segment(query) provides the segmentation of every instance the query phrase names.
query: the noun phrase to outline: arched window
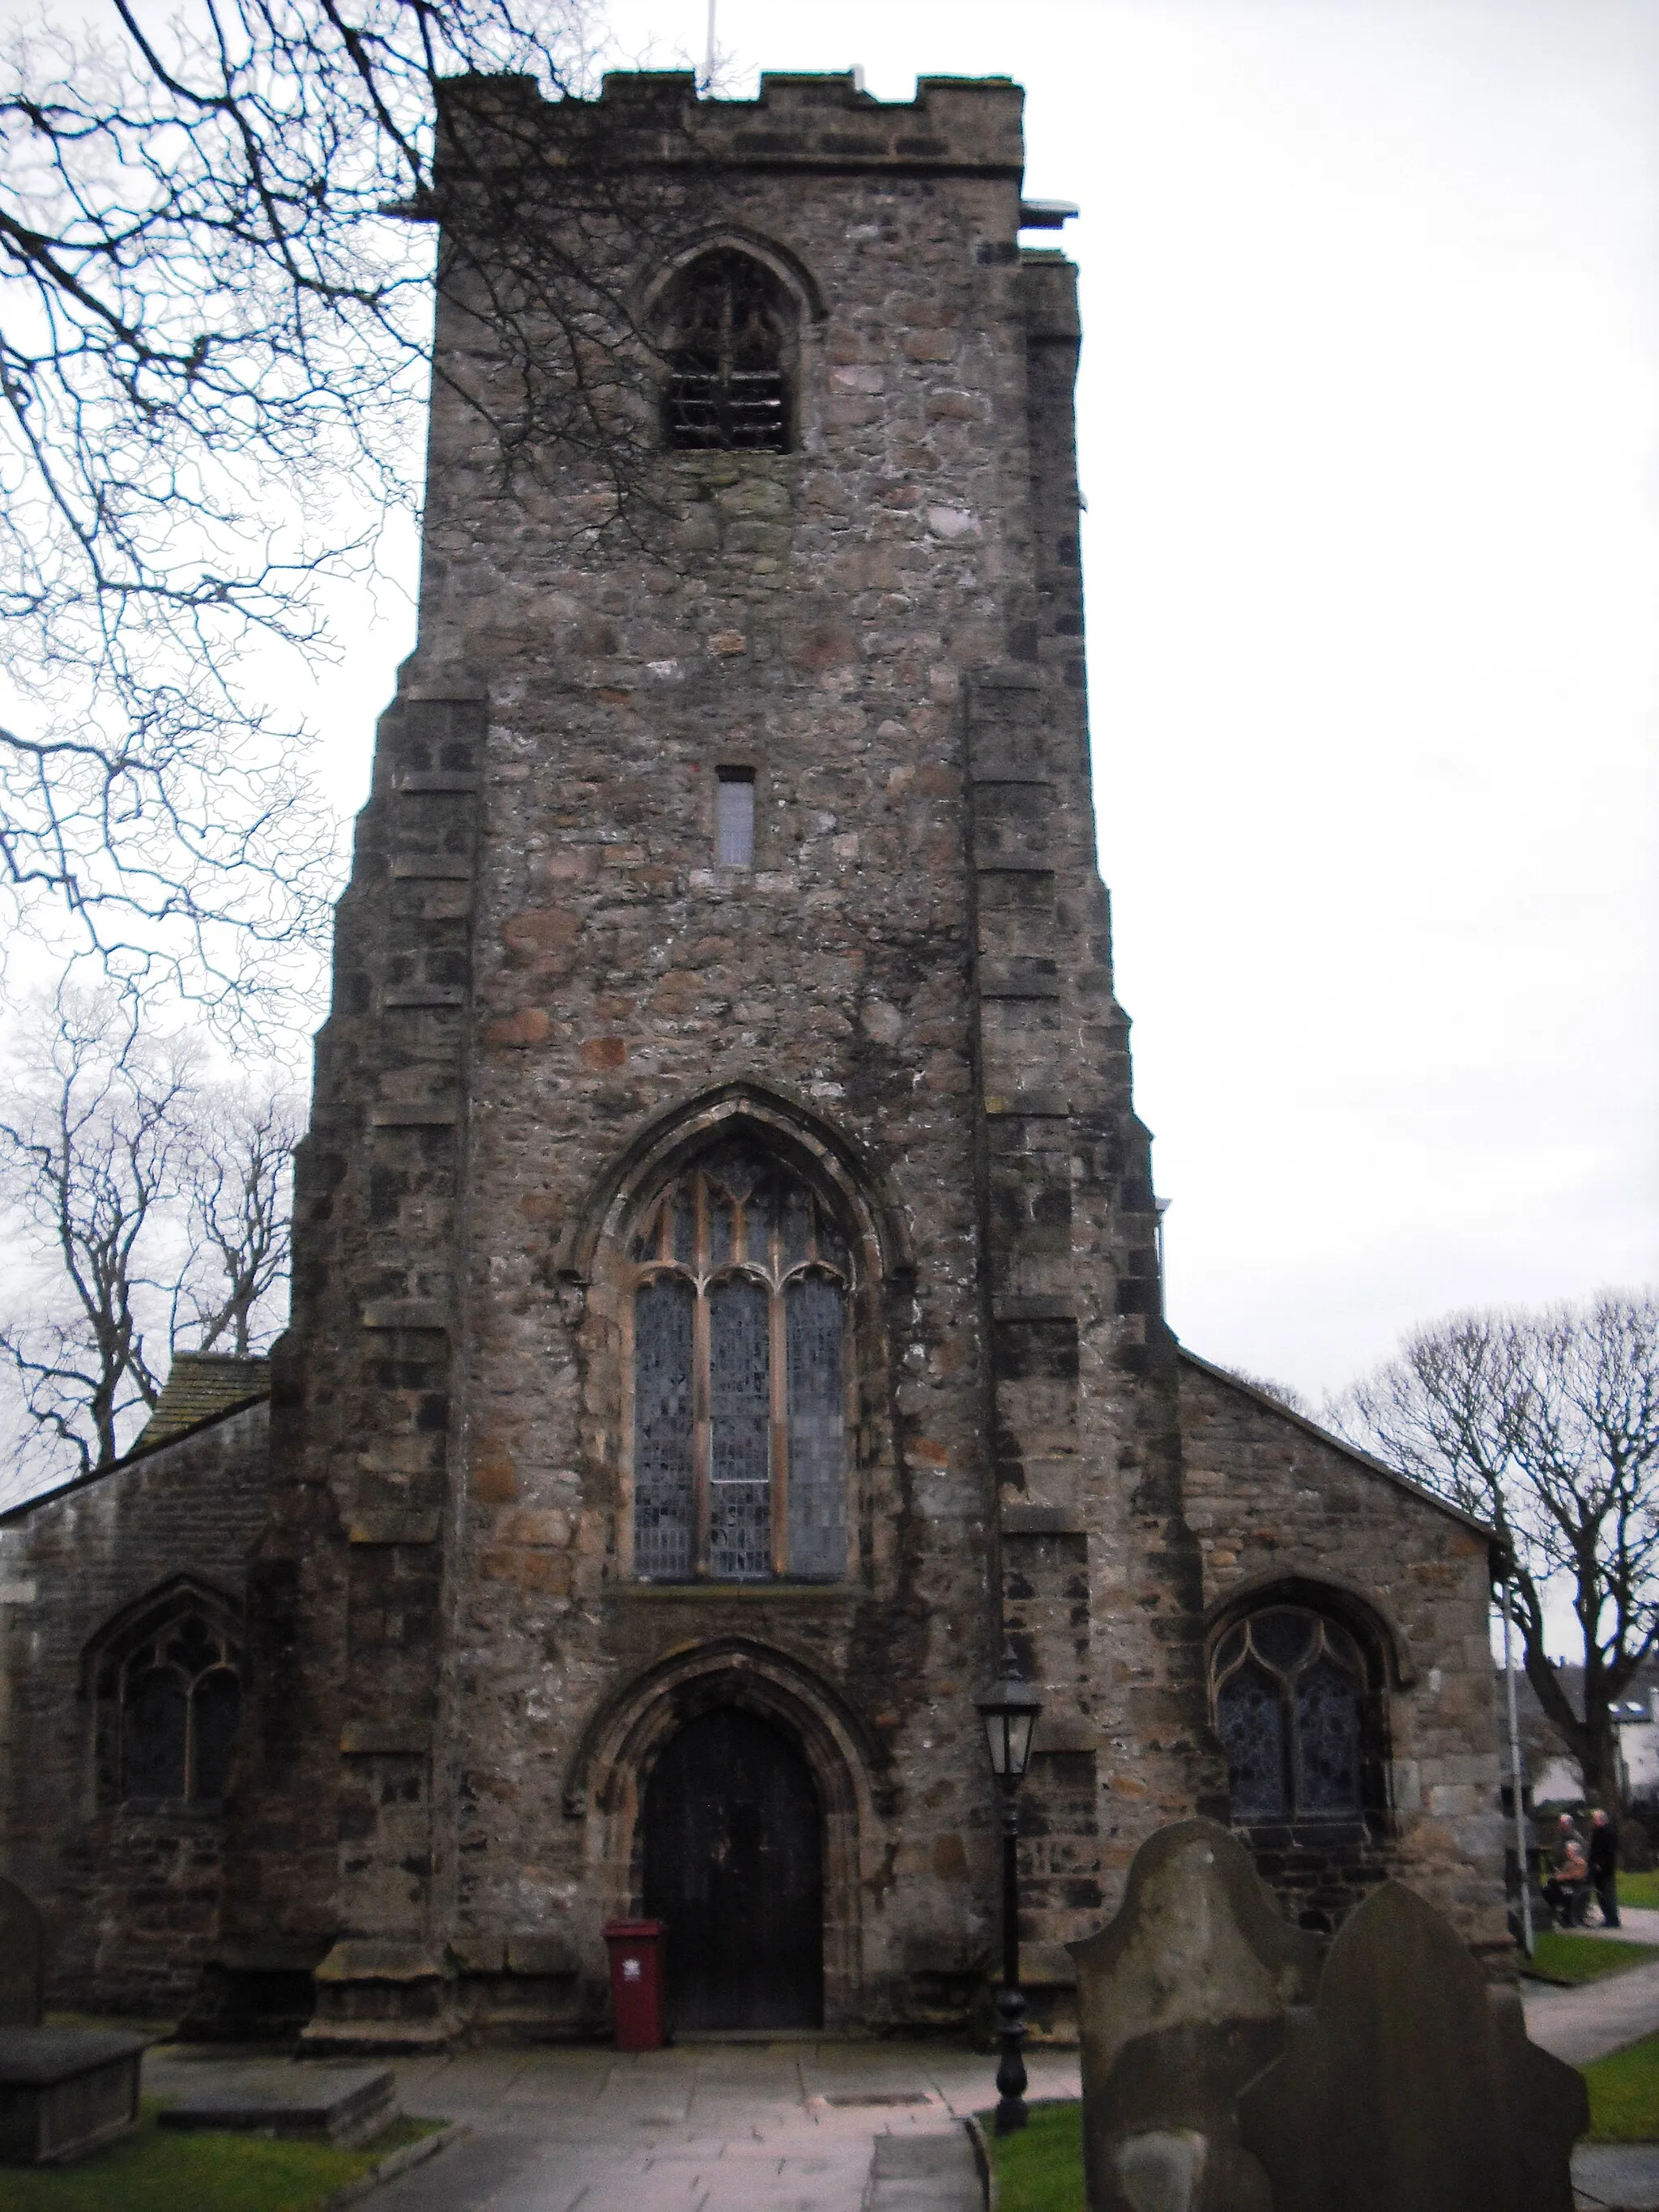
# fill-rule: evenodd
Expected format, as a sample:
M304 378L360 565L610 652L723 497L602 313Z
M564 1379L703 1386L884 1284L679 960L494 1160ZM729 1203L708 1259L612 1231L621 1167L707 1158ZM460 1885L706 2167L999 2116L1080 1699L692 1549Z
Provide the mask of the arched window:
M1251 1614L1227 1632L1216 1645L1211 1667L1215 1723L1227 1759L1232 1819L1240 1824L1360 1819L1367 1808L1370 1698L1366 1663L1355 1638L1334 1620L1308 1607L1278 1603Z
M841 1579L846 1569L846 1409L849 1263L848 1242L826 1207L798 1176L751 1144L726 1144L693 1164L649 1203L633 1237L633 1553L635 1574L653 1580Z
M671 449L784 453L792 446L790 376L796 321L793 301L786 288L766 265L744 252L727 248L702 255L676 277L664 300L660 341L666 369L663 402L664 435Z
M185 1589L145 1607L138 1618L111 1632L97 1656L99 1795L106 1802L216 1805L224 1796L240 1700L240 1654L220 1607Z

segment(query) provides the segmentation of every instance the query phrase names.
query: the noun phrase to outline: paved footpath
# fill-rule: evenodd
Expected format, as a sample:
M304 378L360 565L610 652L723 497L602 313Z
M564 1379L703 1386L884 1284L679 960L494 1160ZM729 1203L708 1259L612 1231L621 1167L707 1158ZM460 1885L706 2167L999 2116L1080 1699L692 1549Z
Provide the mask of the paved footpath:
M374 2194L373 2212L979 2212L981 2198L962 2118L994 2102L995 2057L940 2045L803 2039L682 2043L669 2051L632 2057L590 2047L483 2051L396 2066L404 2112L466 2123L468 2135ZM1075 2097L1079 2092L1077 2054L1028 2052L1032 2097ZM195 2061L158 2051L146 2064L146 2090L166 2095Z
M374 2194L373 2212L979 2212L981 2198L961 2118L994 2102L994 2057L947 2045L802 2039L683 2042L667 2051L629 2057L599 2047L491 2050L397 2065L403 2110L465 2123L469 2133ZM1659 2030L1659 1961L1571 1990L1527 1986L1524 2002L1530 2035L1544 2047L1577 2065ZM1584 2146L1575 2154L1574 2176L1580 2207L1659 2208L1659 2146ZM1076 2053L1030 2051L1032 2098L1079 2094ZM203 2061L162 2049L146 2059L146 2090L176 2093ZM1620 1933L1659 1946L1659 1912L1631 1911Z
M1659 1960L1601 1981L1565 1990L1523 1984L1525 2014L1531 2039L1568 2063L1580 2066L1659 2031ZM1573 2172L1577 2203L1585 2209L1615 2206L1639 2212L1659 2207L1659 2145L1583 2145L1574 2154ZM1626 1909L1618 1930L1585 1929L1584 1933L1612 1942L1625 1940L1659 1946L1659 1911Z

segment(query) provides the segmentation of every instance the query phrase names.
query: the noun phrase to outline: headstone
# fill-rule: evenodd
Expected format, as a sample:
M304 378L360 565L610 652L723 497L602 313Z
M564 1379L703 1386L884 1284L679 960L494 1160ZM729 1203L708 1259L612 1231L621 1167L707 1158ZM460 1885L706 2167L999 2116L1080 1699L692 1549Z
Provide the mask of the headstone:
M1237 2091L1283 2051L1288 2008L1311 2002L1319 1962L1319 1940L1287 1924L1243 1849L1226 1829L1202 1819L1162 1828L1136 1854L1118 1915L1097 1935L1069 1947L1078 1966L1089 2212L1273 2212L1265 2174L1238 2138L1235 2105Z
M141 2062L148 2039L138 2034L115 2031L0 2027L0 2162L47 2165L80 2157L128 2132L137 2124Z
M25 1892L11 1881L0 1876L0 2027L37 2027L43 2018L46 1946L42 1915Z
M1571 2148L1589 2122L1586 2085L1576 2071L1528 2042L1516 1992L1492 1987L1452 1926L1413 1891L1392 1882L1370 1897L1339 1932L1323 1971L1316 2013L1293 2022L1285 2054L1239 2100L1242 2136L1270 2174L1275 2212L1571 2212Z
M204 2061L191 2087L158 2116L162 2129L252 2133L282 2140L313 2140L349 2148L372 2139L398 2117L394 2076L390 2068L343 2068L308 2061L225 2064Z

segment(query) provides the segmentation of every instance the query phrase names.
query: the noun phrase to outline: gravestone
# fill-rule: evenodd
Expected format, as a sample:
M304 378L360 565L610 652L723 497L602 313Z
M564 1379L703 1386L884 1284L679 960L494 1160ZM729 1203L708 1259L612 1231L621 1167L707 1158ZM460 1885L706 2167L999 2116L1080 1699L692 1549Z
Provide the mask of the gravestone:
M131 2131L138 2124L141 2064L148 2038L139 2034L113 2031L21 2027L0 2028L0 2163L52 2164L76 2159Z
M46 1946L41 1914L26 1893L11 1881L0 1876L0 2027L31 2027L40 2025L43 2016Z
M395 2078L390 2068L341 2068L312 2061L272 2063L200 2063L191 2085L160 2114L162 2129L252 2133L280 2140L310 2140L351 2148L380 2134L398 2116Z
M1317 1972L1319 1940L1287 1924L1242 1846L1224 1827L1194 1819L1161 1829L1142 1846L1132 1865L1121 1911L1099 1933L1069 1948L1078 1965L1085 2118L1085 2152L1090 2212L1274 2212L1266 2175L1239 2140L1235 2107L1237 2091L1284 2051L1287 2008L1311 2002Z
M1449 1924L1412 1890L1391 1882L1370 1897L1335 1937L1322 1979L1316 2012L1292 2022L1285 2053L1238 2100L1243 2139L1270 2175L1275 2212L1571 2212L1571 2148L1589 2124L1588 2092L1579 2074L1528 2041L1517 1995L1487 1984L1474 1957Z

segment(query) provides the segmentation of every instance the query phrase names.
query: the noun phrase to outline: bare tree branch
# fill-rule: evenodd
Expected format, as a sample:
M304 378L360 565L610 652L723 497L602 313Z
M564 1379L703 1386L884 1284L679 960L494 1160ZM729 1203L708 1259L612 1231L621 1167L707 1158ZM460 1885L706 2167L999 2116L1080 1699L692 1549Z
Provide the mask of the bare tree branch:
M1659 1297L1612 1291L1583 1307L1563 1305L1536 1314L1487 1311L1459 1315L1412 1334L1395 1359L1353 1386L1328 1410L1338 1427L1417 1480L1492 1522L1513 1549L1526 1671L1547 1715L1581 1766L1589 1794L1615 1796L1618 1768L1612 1711L1659 1640ZM1547 1649L1545 1594L1553 1583L1566 1589L1583 1645L1584 1711L1576 1711Z
M64 990L35 1011L21 1057L35 1070L0 1094L0 1196L11 1232L10 1312L0 1318L0 1359L15 1378L24 1420L9 1489L16 1491L112 1465L158 1400L167 1351L226 1349L246 1354L266 1344L281 1322L289 1257L289 1160L301 1121L296 1102L275 1085L247 1079L234 1088L203 1085L188 1042L148 1036L137 1027L130 1000Z
M663 193L630 193L604 159L602 131L550 165L526 124L526 179L470 160L465 127L449 129L440 172L436 119L445 81L520 74L560 97L588 83L594 40L589 0L200 0L176 18L131 0L112 0L103 37L41 24L0 56L0 601L15 695L0 733L0 884L20 917L55 915L122 984L168 981L231 1012L290 987L295 957L325 925L332 846L306 783L303 734L264 708L255 646L327 652L319 586L371 568L381 518L417 499L434 271L428 218L441 206L454 224L455 281L505 320L514 402L471 396L509 475L556 434L603 488L600 523L624 516L640 484L639 347L617 238L655 234Z

